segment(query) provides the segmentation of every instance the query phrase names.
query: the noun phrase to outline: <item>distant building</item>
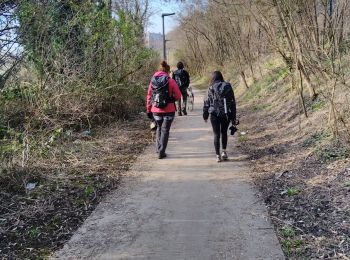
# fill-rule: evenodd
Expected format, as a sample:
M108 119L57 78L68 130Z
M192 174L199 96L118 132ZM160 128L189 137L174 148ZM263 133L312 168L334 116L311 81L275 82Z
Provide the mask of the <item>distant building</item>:
M160 33L147 33L146 36L145 43L147 48L149 48L159 53L160 54L162 54L163 48L163 35Z

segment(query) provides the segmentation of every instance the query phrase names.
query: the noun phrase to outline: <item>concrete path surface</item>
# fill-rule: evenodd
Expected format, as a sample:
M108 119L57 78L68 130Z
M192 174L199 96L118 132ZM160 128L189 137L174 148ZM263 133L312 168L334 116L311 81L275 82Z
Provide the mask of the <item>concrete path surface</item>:
M201 108L203 97L196 92L195 110L185 117L177 117L172 129L167 152L169 158L158 160L152 146L138 159L133 168L124 178L120 188L112 193L93 213L62 250L56 253L53 259L140 259L171 260L242 259L285 259L264 206L257 196L249 175L249 170L243 156L234 150L235 138L229 137L229 154L230 158L229 162L216 163L215 158L211 125L203 122Z

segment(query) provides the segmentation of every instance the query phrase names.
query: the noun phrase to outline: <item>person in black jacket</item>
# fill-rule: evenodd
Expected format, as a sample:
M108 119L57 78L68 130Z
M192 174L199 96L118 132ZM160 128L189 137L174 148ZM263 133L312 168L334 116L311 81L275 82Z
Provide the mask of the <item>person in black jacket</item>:
M234 125L236 125L236 104L233 90L231 84L227 82L225 82L222 74L219 70L212 73L212 77L208 91L207 96L204 101L203 114L203 119L207 122L210 114L210 120L212 125L214 136L214 145L217 158L217 162L228 159L227 153L226 151L228 138L227 133L230 122ZM220 136L221 134L222 152L220 155Z
M174 71L172 77L177 83L179 87L182 94L182 101L181 103L181 99L177 102L178 106L177 105L178 111L178 115L182 117L182 114L187 115L187 99L188 93L187 95L187 90L190 84L190 78L189 73L184 69L184 65L180 60L177 65L177 70Z

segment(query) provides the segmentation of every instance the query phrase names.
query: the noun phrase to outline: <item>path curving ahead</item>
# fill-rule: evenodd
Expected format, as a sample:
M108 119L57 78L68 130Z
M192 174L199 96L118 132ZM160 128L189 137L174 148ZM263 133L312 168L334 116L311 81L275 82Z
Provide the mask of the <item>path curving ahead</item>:
M185 117L178 117L172 128L167 152L169 156L163 160L158 160L152 146L138 159L118 190L113 192L92 214L61 251L57 252L53 259L124 259L185 260L258 259L285 259L264 206L256 195L249 176L249 170L243 156L234 150L234 138L229 138L229 148L230 161L216 164L210 124L204 124L201 114L202 97L196 92L195 110Z

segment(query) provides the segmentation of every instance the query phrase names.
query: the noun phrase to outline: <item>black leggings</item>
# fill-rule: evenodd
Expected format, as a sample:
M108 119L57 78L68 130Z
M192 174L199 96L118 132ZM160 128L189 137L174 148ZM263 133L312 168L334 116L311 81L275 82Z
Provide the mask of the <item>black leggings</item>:
M225 117L218 117L214 115L211 115L210 118L214 134L214 144L215 150L217 155L220 155L220 135L222 135L221 139L222 143L222 148L225 149L227 148L227 144L228 138L227 133L229 125L229 120Z

